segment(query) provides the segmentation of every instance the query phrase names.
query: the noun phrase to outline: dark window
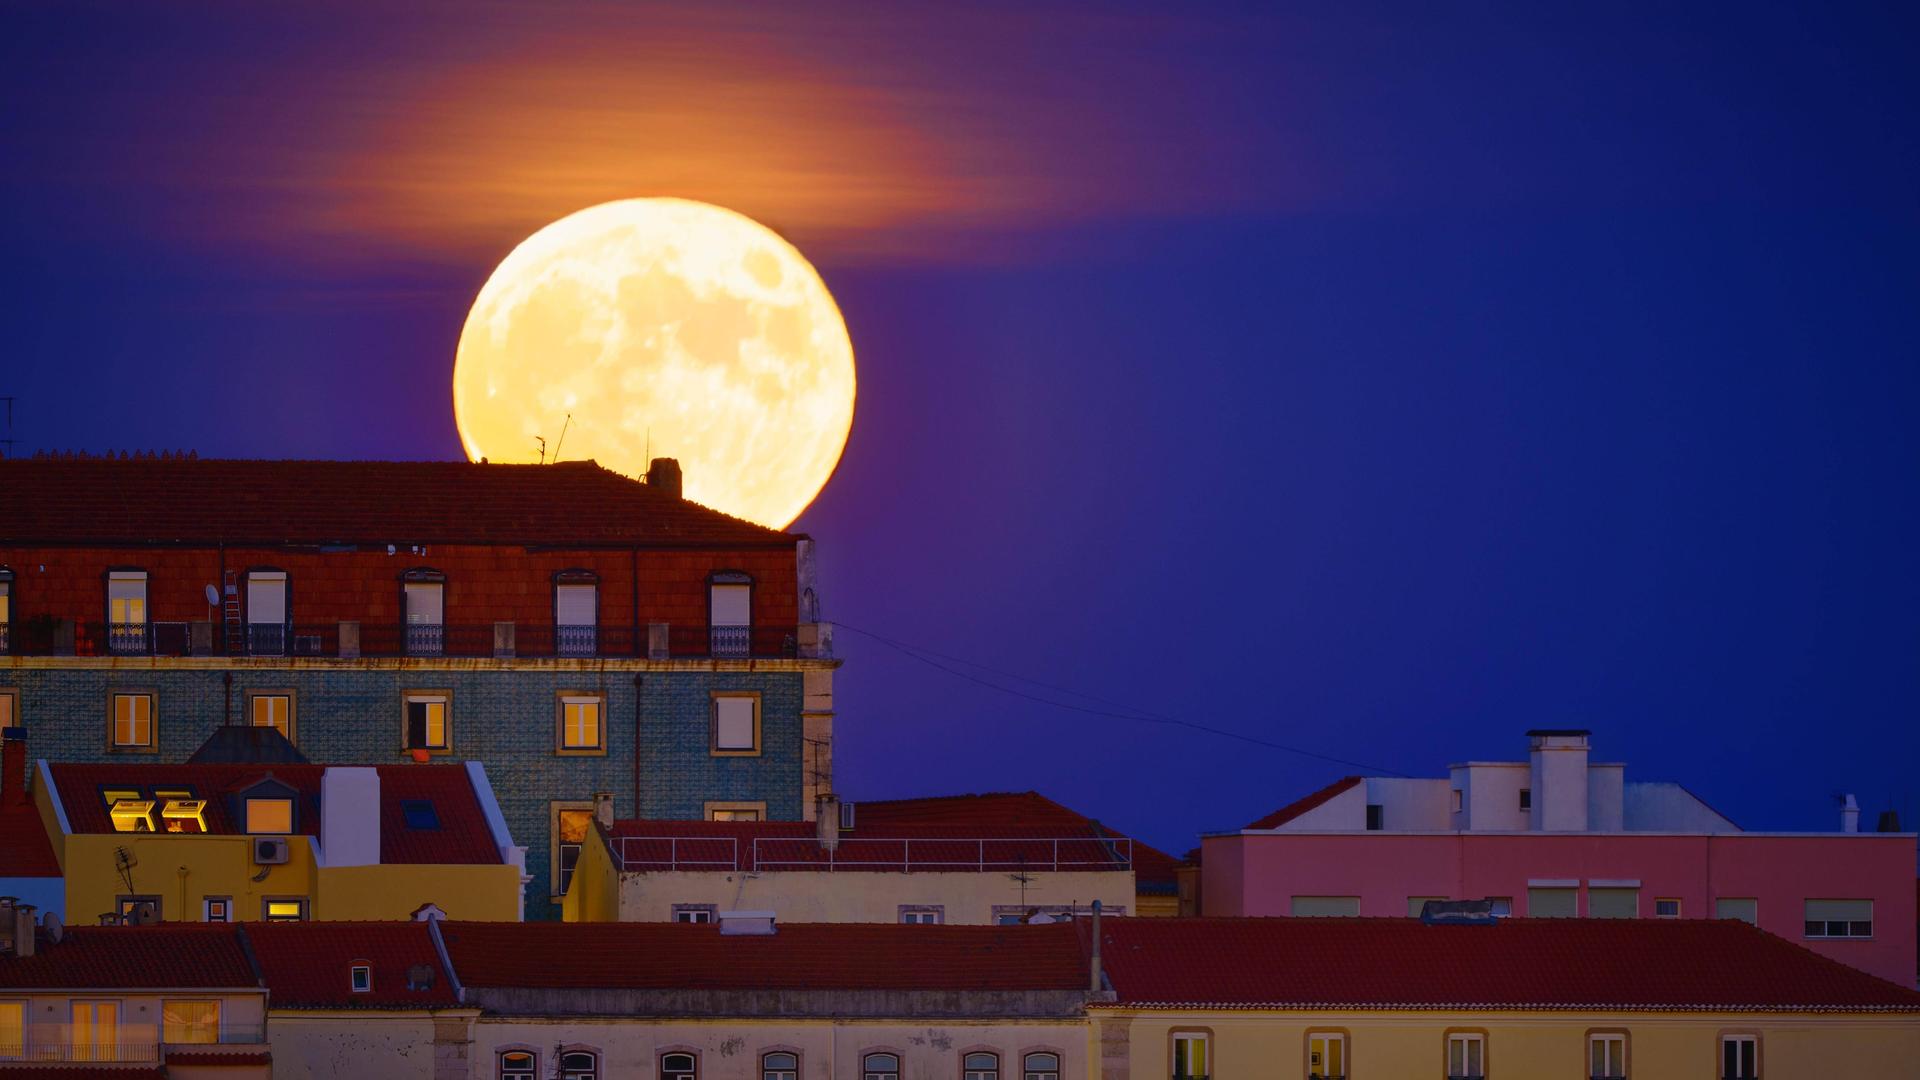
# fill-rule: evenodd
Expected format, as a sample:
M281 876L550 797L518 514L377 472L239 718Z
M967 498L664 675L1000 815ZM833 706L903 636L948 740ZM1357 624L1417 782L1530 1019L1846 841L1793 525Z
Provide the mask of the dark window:
M1034 1052L1026 1055L1024 1061L1024 1080L1059 1080L1060 1063L1058 1055L1048 1052Z
M1370 831L1381 831L1383 827L1384 807L1380 804L1369 804L1366 808L1366 828Z
M1530 789L1521 789L1518 796L1519 802L1519 809L1523 811L1527 811L1531 809L1532 805L1531 793Z
M789 1052L771 1052L763 1055L761 1060L762 1080L797 1080L799 1063L797 1055Z
M561 1080L598 1080L597 1054L591 1052L576 1051L566 1053L561 1056Z
M996 1054L988 1052L973 1052L963 1056L963 1080L999 1080L999 1060Z
M864 1056L862 1064L863 1080L899 1080L899 1059L897 1055L889 1053L872 1053Z
M661 1054L659 1075L661 1080L697 1080L697 1058L695 1054L679 1052Z
M1723 1080L1757 1080L1759 1075L1757 1061L1758 1039L1754 1036L1725 1036L1722 1042L1722 1054L1723 1062L1721 1074Z
M672 909L672 920L677 923L698 924L709 924L714 921L717 909L715 905L688 904L675 904Z
M405 824L408 828L427 830L439 829L440 825L434 805L430 800L402 800L400 806Z

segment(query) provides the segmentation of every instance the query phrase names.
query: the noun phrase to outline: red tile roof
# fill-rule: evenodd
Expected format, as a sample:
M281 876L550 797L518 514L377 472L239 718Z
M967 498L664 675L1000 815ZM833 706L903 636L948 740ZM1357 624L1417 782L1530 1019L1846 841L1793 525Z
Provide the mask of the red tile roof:
M784 924L769 936L722 936L718 926L663 923L456 923L441 924L452 964L464 986L587 989L672 989L1041 991L1084 987L1088 971L1074 927L1067 923L1033 926L922 926L887 924Z
M116 762L100 764L50 764L50 769L74 833L114 832L102 791L108 788L184 788L209 801L203 815L210 834L243 834L240 808L229 797L269 776L299 792L295 825L297 834L319 836L322 765L241 764L193 765ZM381 796L381 861L396 864L498 864L502 858L463 764L408 764L378 766ZM433 830L407 828L401 803L411 800L431 801L440 826Z
M917 823L926 825L949 824L976 827L991 823L1031 827L1076 825L1098 825L1106 836L1126 836L1033 791L1012 793L982 793L912 799L858 801L855 807L856 827L852 834L877 835L881 829L895 830ZM1137 888L1143 891L1175 887L1177 860L1135 838L1131 844Z
M1289 822L1363 782L1363 776L1348 776L1301 798L1247 825L1246 829L1272 829Z
M102 544L393 543L791 546L797 538L680 499L587 461L550 465L489 465L452 461L104 460L35 458L0 461L0 503L9 509L0 522L0 544L43 542Z
M458 1003L453 983L441 965L426 923L414 921L364 922L245 923L246 932L270 993L269 1008L419 1008L448 1007ZM360 962L371 966L371 989L364 993L351 992L351 967ZM425 990L408 989L408 969L425 964L433 970L432 984Z
M235 925L179 923L144 926L74 926L66 929L62 941L53 945L43 934L32 957L0 956L0 987L14 989L249 988L259 983L241 945Z
M166 1055L166 1065L172 1066L217 1067L256 1067L270 1065L272 1060L269 1052L224 1053L216 1051L199 1051L169 1050ZM13 1080L12 1074L8 1073L5 1080ZM72 1077L73 1073L63 1074Z
M110 1063L98 1063L83 1067L67 1065L20 1065L9 1063L0 1066L0 1076L8 1080L110 1080L167 1080L168 1075L163 1067L139 1064L122 1065Z
M5 795L0 795L0 878L60 877L61 871L45 825L35 804L30 801L14 805Z
M1734 920L1502 920L1494 925L1426 925L1414 919L1269 918L1105 919L1102 932L1103 966L1123 1005L1295 1008L1534 1010L1567 1009L1730 1011L1920 1011L1920 992L1880 979Z

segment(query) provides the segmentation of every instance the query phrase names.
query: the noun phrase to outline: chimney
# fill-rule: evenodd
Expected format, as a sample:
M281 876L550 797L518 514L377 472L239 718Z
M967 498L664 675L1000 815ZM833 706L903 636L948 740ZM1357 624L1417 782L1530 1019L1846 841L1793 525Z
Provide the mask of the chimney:
M840 825L839 799L833 792L824 792L818 795L816 821L818 842L825 852L835 852L839 841Z
M716 914L720 934L724 936L770 936L776 933L776 912L768 910L743 910L739 911L723 911Z
M1101 952L1102 914L1102 902L1096 898L1091 904L1091 937L1089 983L1090 993L1099 994L1104 990Z
M1589 731L1578 729L1538 729L1529 731L1531 808L1528 829L1538 831L1583 832L1589 830Z
M10 726L0 730L0 740L4 741L0 749L0 802L10 806L24 805L27 801L28 766L26 749L27 729L23 726Z
M612 794L605 792L596 792L593 796L593 814L595 821L605 828L611 829L614 823L614 803Z
M1879 812L1876 831L1883 833L1897 833L1901 831L1899 816L1897 810L1890 809Z
M378 865L381 860L381 792L378 769L366 766L353 767L329 766L323 772L321 782L321 850L329 867Z
M1845 833L1858 833L1859 826L1860 807L1854 794L1848 793L1843 796L1841 811L1841 831Z
M646 476L646 483L677 499L682 497L682 476L680 466L676 458L655 458L650 461Z
M15 955L23 958L33 956L35 952L37 932L37 928L34 915L35 905L17 902L13 905L12 912L14 923L14 936L13 940Z

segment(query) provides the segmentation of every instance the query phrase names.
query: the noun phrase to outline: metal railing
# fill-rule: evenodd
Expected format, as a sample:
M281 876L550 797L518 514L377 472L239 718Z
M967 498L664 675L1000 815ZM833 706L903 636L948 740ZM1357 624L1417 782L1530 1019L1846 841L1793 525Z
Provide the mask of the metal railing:
M147 654L149 650L149 636L147 623L109 623L107 627L107 645L109 653L116 655L136 655Z
M558 656L568 657L597 655L598 645L598 626L590 624L580 625L555 625L553 629L553 653Z
M446 629L444 624L410 622L405 625L403 647L406 655L441 655L445 653Z
M733 872L756 870L770 871L1021 872L1119 871L1132 869L1132 840L1122 837L999 838L842 838L834 850L828 850L814 837L757 837L750 840L747 863L742 863L739 838L718 836L621 836L616 839L616 857L623 872L700 870Z
M738 839L731 837L651 837L623 836L618 838L617 856L624 871L688 870L733 871L740 869Z
M246 627L246 648L249 655L264 656L286 656L288 634L285 626L281 624L249 623Z
M0 1038L0 1076L5 1076L4 1064L23 1062L58 1064L79 1063L152 1064L160 1062L168 1051L221 1053L223 1048L258 1047L268 1042L264 1025L222 1025L212 1040L155 1043L156 1028L150 1021L129 1031L123 1026L118 1032L66 1023L29 1023L23 1031L10 1031Z
M450 624L379 622L247 624L235 635L218 622L161 621L129 624L38 617L0 625L0 652L16 655L75 656L139 655L184 656L337 657L343 655L343 627L353 630L356 640L344 655L368 657L433 656L464 657L584 657L682 659L784 659L802 656L797 626L710 627L699 624L664 625L664 635L651 626L511 624L511 652L504 649L494 623Z

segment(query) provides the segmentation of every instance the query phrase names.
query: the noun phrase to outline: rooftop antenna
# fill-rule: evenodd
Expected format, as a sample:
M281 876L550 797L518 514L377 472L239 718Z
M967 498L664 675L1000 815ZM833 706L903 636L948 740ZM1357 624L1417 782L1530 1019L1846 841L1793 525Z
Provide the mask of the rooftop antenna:
M543 437L535 436L536 441L539 443L540 463L545 464L545 441Z
M554 458L555 463L559 462L561 455L561 449L564 443L564 438L570 424L571 414L567 413L563 425L563 429L558 441L556 442Z
M12 396L0 397L0 402L5 402L6 424L5 438L0 438L0 460L12 458L15 441L13 434L13 406L16 399Z

